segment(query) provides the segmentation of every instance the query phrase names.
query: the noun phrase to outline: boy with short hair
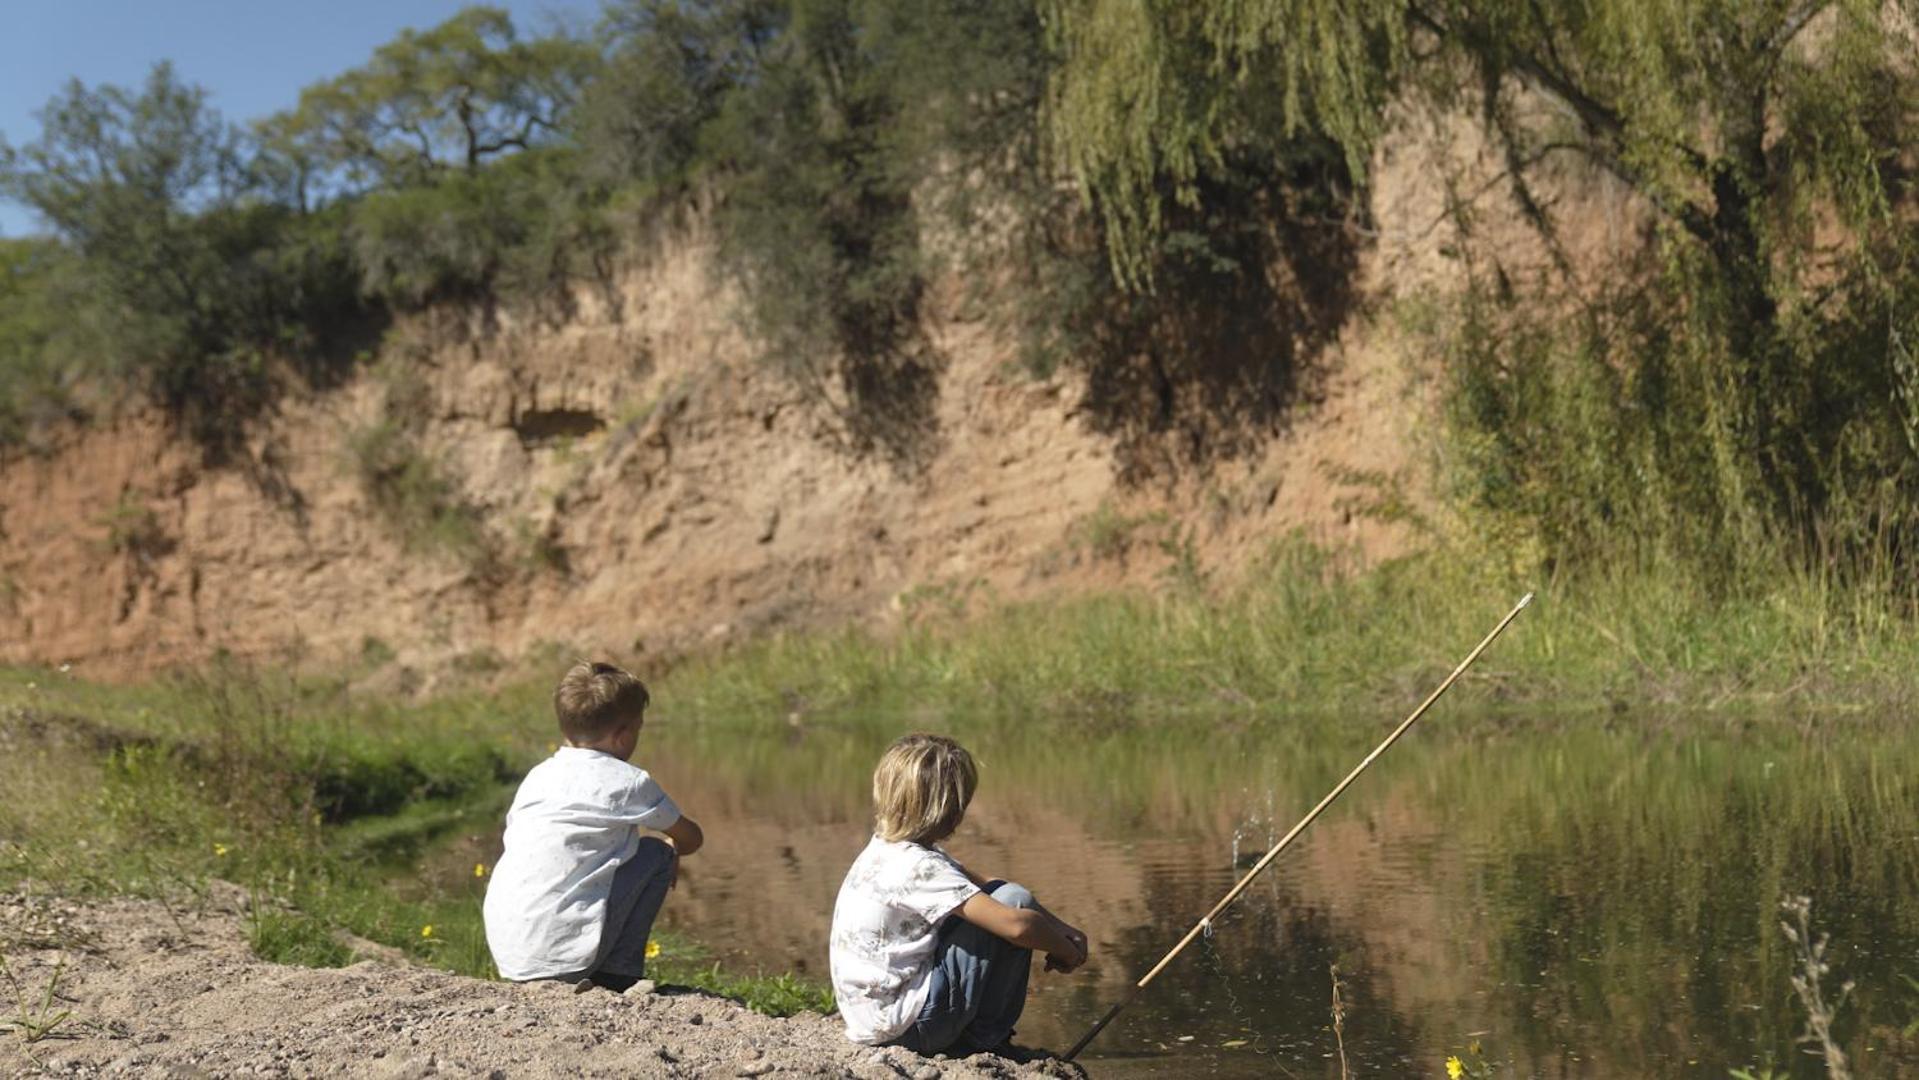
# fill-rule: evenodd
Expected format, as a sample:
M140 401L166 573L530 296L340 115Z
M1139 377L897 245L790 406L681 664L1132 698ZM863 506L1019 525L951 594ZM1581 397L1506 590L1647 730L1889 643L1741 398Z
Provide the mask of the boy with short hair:
M502 977L516 981L554 979L624 991L644 976L646 946L652 924L676 876L677 859L698 851L704 835L643 768L630 764L650 698L645 686L631 674L609 663L580 661L566 673L553 694L554 709L565 745L530 771L520 785L507 816L504 851L493 872L483 906L487 942ZM663 838L640 835L643 828L665 833Z
M892 743L874 772L875 834L845 877L834 911L830 947L832 982L849 1039L863 1044L898 1045L922 1054L1006 1051L1023 1008L1033 949L1047 952L1047 969L1071 972L1087 960L1087 936L1043 908L1025 888L1003 881L981 879L936 845L958 829L978 782L972 756L950 737L913 733Z

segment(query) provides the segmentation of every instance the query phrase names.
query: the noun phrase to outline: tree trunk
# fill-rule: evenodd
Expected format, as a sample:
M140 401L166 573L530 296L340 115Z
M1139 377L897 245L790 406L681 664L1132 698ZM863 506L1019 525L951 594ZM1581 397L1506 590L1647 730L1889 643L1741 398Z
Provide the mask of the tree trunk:
M1800 401L1790 357L1780 337L1779 308L1756 208L1770 181L1764 147L1765 97L1749 90L1749 108L1726 111L1725 154L1711 166L1710 183L1715 205L1707 244L1723 291L1726 344L1732 384L1726 388L1736 403L1734 432L1740 457L1750 462L1760 486L1758 508L1771 523L1805 522L1821 500L1819 480L1806 453L1802 433L1793 428Z

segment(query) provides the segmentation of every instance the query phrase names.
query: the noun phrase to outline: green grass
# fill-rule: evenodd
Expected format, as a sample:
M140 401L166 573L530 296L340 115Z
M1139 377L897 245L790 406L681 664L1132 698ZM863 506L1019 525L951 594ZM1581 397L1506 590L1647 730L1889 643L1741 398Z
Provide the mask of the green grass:
M787 634L683 665L660 680L655 699L675 710L763 715L853 709L989 712L1024 716L1162 718L1240 713L1272 716L1413 703L1434 686L1527 590L1540 598L1453 691L1480 702L1598 708L1633 703L1710 708L1792 705L1827 708L1898 705L1919 689L1919 628L1913 586L1889 581L1847 584L1788 566L1750 586L1713 595L1681 568L1651 565L1542 581L1500 567L1495 557L1459 547L1427 553L1358 573L1339 554L1287 542L1235 585L1185 586L1002 606L979 619L918 620L898 632L838 631Z
M399 951L415 961L475 977L495 978L480 916L483 877L456 885L420 880L418 859L446 836L492 829L501 820L513 779L547 751L552 735L526 727L526 718L545 715L543 685L415 703L356 697L335 681L307 680L220 663L197 675L123 687L97 685L45 670L0 670L0 832L0 886L79 896L145 895L182 909L204 905L219 882L232 882L248 893L248 939L257 956L284 963L332 968L355 960L354 937ZM710 990L775 1015L832 1008L825 989L787 975L725 971L693 941L667 937L653 974L660 981Z

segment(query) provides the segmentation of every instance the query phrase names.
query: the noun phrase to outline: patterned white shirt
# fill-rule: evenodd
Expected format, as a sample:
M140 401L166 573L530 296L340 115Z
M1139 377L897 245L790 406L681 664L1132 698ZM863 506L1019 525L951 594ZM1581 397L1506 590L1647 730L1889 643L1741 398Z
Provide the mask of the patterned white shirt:
M878 1044L896 1037L913 1025L926 1000L940 926L980 890L943 849L902 841L884 841L875 835L849 869L835 904L830 943L830 967L833 986L848 1037L857 1043Z

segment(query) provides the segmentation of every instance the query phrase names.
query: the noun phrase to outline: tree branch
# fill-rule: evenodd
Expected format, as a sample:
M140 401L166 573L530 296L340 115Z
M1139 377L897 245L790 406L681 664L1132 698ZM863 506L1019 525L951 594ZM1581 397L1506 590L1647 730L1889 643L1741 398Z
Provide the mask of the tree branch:
M1761 46L1761 52L1772 57L1774 62L1811 21L1831 6L1831 0L1805 0L1797 8L1789 12L1781 23Z
M1594 161L1646 198L1700 240L1711 238L1710 215L1693 202L1662 192L1619 152L1626 137L1626 125L1618 111L1588 95L1569 78L1522 51L1502 56L1503 65L1523 82L1565 104L1592 137L1580 148ZM1416 5L1410 9L1411 18L1441 38L1457 41L1471 50L1471 41ZM1711 164L1701 152L1674 141L1668 144L1682 155L1693 168L1704 175Z

